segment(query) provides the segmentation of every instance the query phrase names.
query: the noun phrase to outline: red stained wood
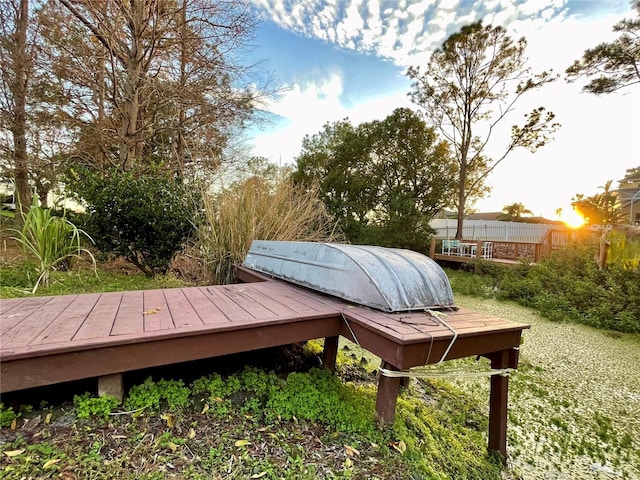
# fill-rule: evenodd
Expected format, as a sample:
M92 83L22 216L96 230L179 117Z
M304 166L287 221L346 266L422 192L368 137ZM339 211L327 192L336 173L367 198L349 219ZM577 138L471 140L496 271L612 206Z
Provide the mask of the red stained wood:
M75 342L81 342L85 340L99 338L108 338L112 329L115 318L118 312L123 295L123 292L109 292L101 294L93 309L87 316L82 324L72 339Z
M129 291L123 293L119 308L112 326L111 335L121 335L135 333L143 334L144 329L143 291Z
M161 330L167 330L175 328L164 294L163 290L151 290L144 292L143 299L144 331L147 332Z
M3 348L7 345L14 347L20 347L29 344L39 335L72 303L76 296L71 295L67 296L53 297L40 308L33 311L24 319L12 328L7 331L2 333L2 340Z
M51 297L36 297L34 298L22 298L14 299L1 307L0 310L0 333L3 335L26 318L32 313L40 308L45 304L51 300Z
M203 303L201 298L202 296L198 289L168 289L163 291L175 328L179 329L202 326L204 323L202 318L194 306L194 303L199 306ZM207 307L211 307L210 302L207 302Z
M63 312L62 312L37 336L29 344L41 345L50 343L67 342L72 340L76 333L96 304L100 296L99 294L77 295Z

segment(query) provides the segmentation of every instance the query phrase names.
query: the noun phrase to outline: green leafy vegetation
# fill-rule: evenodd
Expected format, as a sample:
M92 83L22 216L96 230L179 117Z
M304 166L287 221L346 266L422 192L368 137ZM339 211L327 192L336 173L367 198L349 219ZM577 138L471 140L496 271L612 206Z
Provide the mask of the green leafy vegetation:
M95 260L90 251L80 245L83 237L89 238L87 234L64 217L55 216L51 209L41 207L36 196L34 196L31 207L23 218L23 225L20 230L14 229L8 229L13 234L12 238L20 245L25 256L34 262L35 270L35 278L30 282L33 288L31 293L35 293L40 285L48 286L52 272L58 269L66 270L73 259L79 259L84 252L90 257L95 271Z
M189 397L190 391L181 380L166 380L162 379L156 382L150 377L141 384L135 386L130 389L124 405L127 410L135 410L148 409L159 412L161 405L168 407L170 411L174 412L183 410L189 405L190 401Z
M87 419L91 417L98 417L106 420L112 412L120 403L117 398L110 396L93 397L88 392L82 395L75 395L73 401L75 408L77 417L80 419Z
M118 402L110 397L96 398L87 393L74 397L76 419L72 428L55 425L59 418L69 420L64 408L53 410L52 421L40 426L42 436L24 437L19 430L3 430L8 441L2 447L0 463L5 479L19 479L31 472L91 475L96 478L165 478L178 470L180 478L201 479L223 475L227 478L311 479L390 478L434 478L499 479L502 465L499 459L487 455L482 408L470 402L465 394L444 384L418 384L402 394L398 410L399 420L395 427L377 428L374 417L375 391L373 377L359 359L350 364L339 364L339 370L366 380L352 383L326 370L296 371L285 376L253 367L228 375L212 374L196 379L189 388L180 380L147 380L130 388L121 411L114 412ZM361 358L350 348L342 358Z
M322 131L312 136L305 137L293 176L296 182L307 185L319 185L319 196L351 243L390 246L424 252L433 232L428 223L437 212L448 205L454 188L455 164L446 143L439 140L434 129L429 127L416 112L406 108L398 108L383 120L367 122L354 126L347 119L325 125Z
M166 273L173 258L195 231L200 202L199 187L185 183L182 179L176 179L157 174L134 175L130 172L111 171L105 174L79 169L70 172L69 186L86 204L85 227L95 241L97 248L105 255L121 256L138 268L149 277Z
M573 321L601 328L634 333L640 333L640 271L625 268L621 263L613 263L603 270L598 269L594 258L597 246L593 244L574 244L554 253L551 258L534 265L523 263L513 268L503 267L481 263L477 269L479 276L466 272L449 270L448 274L454 291L461 293L516 301L521 304L533 308L549 319L556 321Z

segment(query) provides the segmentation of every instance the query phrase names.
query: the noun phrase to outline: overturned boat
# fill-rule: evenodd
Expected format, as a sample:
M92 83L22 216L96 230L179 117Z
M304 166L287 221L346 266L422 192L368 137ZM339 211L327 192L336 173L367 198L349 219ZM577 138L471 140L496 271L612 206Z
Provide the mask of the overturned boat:
M284 280L366 306L389 312L455 308L451 287L447 277L441 267L428 257L410 250L381 247L327 243L273 241L256 240L252 244L243 264L247 268Z

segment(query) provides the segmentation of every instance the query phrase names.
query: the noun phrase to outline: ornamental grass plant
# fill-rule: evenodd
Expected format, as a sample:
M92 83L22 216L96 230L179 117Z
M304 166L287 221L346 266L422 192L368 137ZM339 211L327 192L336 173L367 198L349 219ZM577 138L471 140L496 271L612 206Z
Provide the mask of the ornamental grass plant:
M78 228L64 216L62 217L54 215L51 209L40 206L37 196L34 196L31 207L24 217L22 228L8 230L14 234L11 238L17 242L26 257L35 260L37 277L32 290L34 294L40 285L48 286L50 278L52 272L59 269L67 269L73 259L80 258L84 252L90 257L95 271L96 267L95 259L89 250L82 247L82 236L92 241L87 233Z
M211 281L217 284L231 283L233 276L233 265L242 263L253 240L308 241L331 241L337 238L334 229L334 223L317 193L317 188L297 186L287 179L279 179L274 184L255 176L244 181L236 183L217 194L204 196L204 219L198 233L198 240L200 252L208 266Z

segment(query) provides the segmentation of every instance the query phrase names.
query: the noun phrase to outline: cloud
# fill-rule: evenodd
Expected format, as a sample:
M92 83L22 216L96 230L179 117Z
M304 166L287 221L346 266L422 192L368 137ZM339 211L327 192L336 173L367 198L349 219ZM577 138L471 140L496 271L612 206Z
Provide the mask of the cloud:
M406 67L441 45L446 37L464 25L480 19L488 23L507 25L517 22L540 20L541 22L565 15L568 10L567 2L560 0L542 2L538 0L494 0L478 1L442 0L420 0L391 2L376 0L350 0L346 1L316 0L253 0L267 18L284 28L308 37L321 39L343 48L384 56L391 59L401 66Z
M294 158L300 154L303 136L316 134L322 130L325 123L338 121L348 117L354 125L367 121L386 117L396 108L411 105L405 91L388 92L372 97L350 108L344 107L341 102L344 86L344 80L340 72L329 73L325 79L293 85L276 101L266 106L265 109L281 117L279 124L266 133L255 136L253 141L254 151L272 161L283 164L292 163Z

